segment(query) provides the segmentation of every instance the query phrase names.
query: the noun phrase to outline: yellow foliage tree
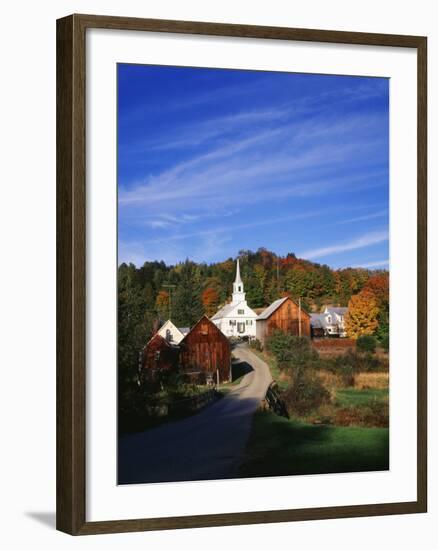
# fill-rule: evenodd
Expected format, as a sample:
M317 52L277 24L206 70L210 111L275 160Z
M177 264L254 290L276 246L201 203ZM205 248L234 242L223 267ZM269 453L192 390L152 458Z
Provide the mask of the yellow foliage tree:
M350 338L356 339L362 335L370 335L374 333L378 326L378 322L379 306L374 293L368 290L363 290L359 293L352 296L348 304L348 311L345 317L345 326L347 334Z

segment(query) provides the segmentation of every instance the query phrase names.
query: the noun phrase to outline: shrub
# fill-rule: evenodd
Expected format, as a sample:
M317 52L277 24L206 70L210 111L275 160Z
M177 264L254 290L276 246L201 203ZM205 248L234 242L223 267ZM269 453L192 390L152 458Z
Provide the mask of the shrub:
M355 376L355 387L358 389L381 389L388 388L389 382L389 373L385 372L379 372L375 373L369 372L360 373Z
M380 344L384 351L388 352L389 350L389 336L387 333L381 340Z
M383 371L387 369L387 361L369 353L357 353L349 350L343 355L332 358L326 358L319 361L320 368L323 368L341 376L347 376L346 372L350 369L355 374L362 372L370 372Z
M287 334L281 331L275 331L267 340L267 348L275 357L281 370L288 370L299 367L308 366L314 363L318 360L318 354L311 344L309 339L305 337L300 337Z
M384 401L382 402L377 401L371 403L365 407L344 407L337 410L335 415L334 422L336 425L343 426L350 426L354 425L368 427L388 427L389 423L389 408L388 403Z
M330 403L331 399L330 393L325 387L319 377L312 371L302 368L295 371L292 384L288 389L283 392L281 396L285 403L290 415L295 414L300 416L304 416L324 404Z
M279 362L287 355L290 345L290 336L282 331L276 329L266 340L266 347L275 357Z
M354 387L355 383L355 379L354 368L350 365L343 365L341 370L340 373L343 383L345 387Z
M358 351L367 352L374 352L376 348L376 339L374 336L370 335L362 335L357 338L356 345L356 347Z
M262 350L263 352L263 346L261 341L257 339L253 339L249 341L249 347L261 352Z

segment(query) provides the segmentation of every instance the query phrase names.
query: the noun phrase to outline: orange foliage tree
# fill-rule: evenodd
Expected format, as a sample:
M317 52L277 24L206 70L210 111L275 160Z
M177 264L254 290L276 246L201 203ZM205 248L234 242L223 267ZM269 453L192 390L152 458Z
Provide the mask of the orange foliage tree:
M348 306L348 312L345 318L345 327L349 337L355 339L362 335L370 335L374 333L378 326L379 305L375 296L374 293L366 289L351 297Z
M389 300L389 274L377 274L370 277L365 285L364 290L370 290L374 295L378 303L379 307L387 307Z
M213 287L208 287L203 291L202 296L202 302L206 313L209 317L213 316L216 312L218 307L219 300L219 296L217 291Z

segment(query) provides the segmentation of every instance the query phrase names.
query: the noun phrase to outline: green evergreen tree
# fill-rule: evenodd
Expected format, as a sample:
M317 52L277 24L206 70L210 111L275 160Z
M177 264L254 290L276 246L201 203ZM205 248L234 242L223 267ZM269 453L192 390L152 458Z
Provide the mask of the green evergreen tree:
M118 278L118 381L119 397L122 408L129 408L129 396L136 387L140 352L152 334L155 312L148 307L147 296L138 283L138 273L133 265L122 264L119 269Z
M196 264L187 260L180 265L179 278L179 282L173 297L172 310L172 319L181 326L192 326L202 317L204 310L201 297L202 289L200 269Z

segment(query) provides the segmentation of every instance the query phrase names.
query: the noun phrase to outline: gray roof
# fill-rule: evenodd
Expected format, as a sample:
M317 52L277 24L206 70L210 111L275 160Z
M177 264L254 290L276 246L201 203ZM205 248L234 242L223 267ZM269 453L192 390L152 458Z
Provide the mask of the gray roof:
M326 319L326 315L324 314L314 314L314 313L310 315L310 322L312 327L315 328L325 328L327 324Z
M327 309L328 313L333 314L344 315L347 313L348 309L347 307L328 307Z
M262 312L257 318L257 320L264 320L269 318L288 298L289 297L284 297L275 301Z
M237 305L236 303L230 303L228 304L227 304L218 311L211 319L214 320L220 319L228 315Z
M190 327L178 327L178 330L184 335L188 334L190 331Z

